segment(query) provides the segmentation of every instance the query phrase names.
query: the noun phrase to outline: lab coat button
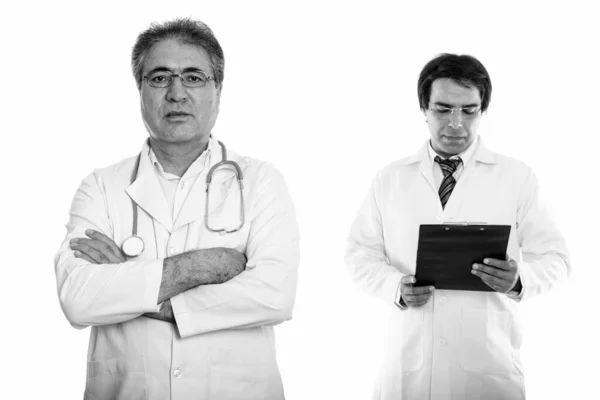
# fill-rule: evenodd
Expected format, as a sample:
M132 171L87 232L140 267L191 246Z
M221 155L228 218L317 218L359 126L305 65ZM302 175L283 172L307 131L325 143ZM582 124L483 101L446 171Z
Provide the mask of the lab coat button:
M171 255L175 255L178 254L178 250L177 247L173 246L169 248L169 252Z
M173 372L174 377L176 378L180 378L182 375L182 371L179 369L175 369Z
M446 344L446 340L442 338L441 337L439 341L440 345L444 346Z
M442 304L445 303L446 303L447 299L446 297L442 297L441 296L440 301Z

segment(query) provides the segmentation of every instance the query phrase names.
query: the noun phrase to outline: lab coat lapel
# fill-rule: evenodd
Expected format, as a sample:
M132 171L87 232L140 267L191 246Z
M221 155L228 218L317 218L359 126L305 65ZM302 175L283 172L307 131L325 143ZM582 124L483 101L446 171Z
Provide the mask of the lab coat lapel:
M131 198L139 207L162 225L170 232L172 228L172 221L167 202L163 193L163 190L159 182L148 155L149 149L148 143L146 142L141 152L137 177L133 183L125 190ZM138 212L138 219L141 215Z
M433 175L433 169L430 162L428 158L429 158L427 146L429 146L429 140L420 150L407 160L407 163L420 162L419 171L423 177L428 183L431 188L437 196L438 190Z
M176 230L190 223L200 220L204 221L207 195L206 189L207 187L206 180L209 169L222 160L221 147L215 138L211 137L210 145L211 151L209 165L199 174L174 223L173 230ZM222 204L231 189L237 187L234 182L235 175L229 167L223 167L218 169L213 173L211 187L210 185L209 213Z

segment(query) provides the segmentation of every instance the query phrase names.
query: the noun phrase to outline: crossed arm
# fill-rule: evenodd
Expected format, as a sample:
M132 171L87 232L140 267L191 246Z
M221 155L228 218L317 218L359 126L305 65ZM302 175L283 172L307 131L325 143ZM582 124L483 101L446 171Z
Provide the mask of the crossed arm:
M246 264L246 257L235 249L225 248L212 248L192 251L171 257L166 258L163 263L162 277L157 302L162 304L159 312L143 314L148 317L174 323L175 319L171 305L170 298L200 285L219 284L228 281L242 272ZM84 232L89 238L75 238L70 240L70 247L74 252L75 257L80 258L94 264L114 264L123 263L127 261L121 250L112 239L98 231L89 229Z
M162 259L127 260L112 240L113 227L109 215L117 211L107 209L108 197L113 195L111 186L107 185L104 171L89 175L82 183L74 198L67 227L68 233L55 258L58 294L63 311L71 324L80 329L90 325L118 324L143 315L171 321L174 313L180 335L184 337L213 331L278 324L291 318L294 303L299 259L299 240L294 208L282 175L269 164L259 164L256 171L248 175L253 181L248 187L248 197L253 199L249 234L243 255L232 248L205 248ZM103 243L101 233L106 236Z

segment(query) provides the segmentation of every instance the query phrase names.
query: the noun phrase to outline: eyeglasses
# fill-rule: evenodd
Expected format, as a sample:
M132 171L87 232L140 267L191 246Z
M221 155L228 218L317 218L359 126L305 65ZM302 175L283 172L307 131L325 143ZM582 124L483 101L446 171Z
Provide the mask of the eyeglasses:
M464 107L459 107L453 108L441 105L436 104L429 108L429 109L437 119L443 120L447 120L452 118L455 112L460 115L461 119L468 120L476 118L479 114L481 107L480 105L476 105Z
M181 74L173 74L167 71L157 71L147 76L143 77L151 87L160 88L165 88L170 86L176 77L180 78L183 86L191 88L196 88L205 86L207 82L214 78L207 76L203 71L188 71Z

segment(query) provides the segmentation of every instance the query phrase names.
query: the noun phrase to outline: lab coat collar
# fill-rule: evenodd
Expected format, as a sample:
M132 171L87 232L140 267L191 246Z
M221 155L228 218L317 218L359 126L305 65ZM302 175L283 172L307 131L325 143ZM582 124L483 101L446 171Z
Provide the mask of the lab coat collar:
M472 159L476 160L475 161L487 164L498 164L497 154L493 152L488 149L484 144L482 138L479 138L479 142Z
M193 186L178 215L174 222L154 167L149 155L150 146L148 140L145 141L140 156L140 161L136 180L125 190L131 199L143 210L171 232L189 223L200 219L204 220L204 216L206 193L206 175L211 167L222 160L221 147L215 137L211 135L209 142L210 154L210 160L208 164L193 182ZM232 188L238 190L235 175L229 168L222 167L214 172L211 187L211 196L209 206L209 213L222 203ZM237 162L242 170L247 166L247 161L228 151L228 158Z
M414 154L398 162L403 165L419 164L419 170L436 194L438 189L436 186L432 170L428 147L430 146L428 139L424 145ZM485 147L483 141L480 136L476 145L477 146L472 156L473 162L469 162L465 167L462 180L464 180L473 170L476 166L477 162L489 164L496 164L497 162L496 155Z

